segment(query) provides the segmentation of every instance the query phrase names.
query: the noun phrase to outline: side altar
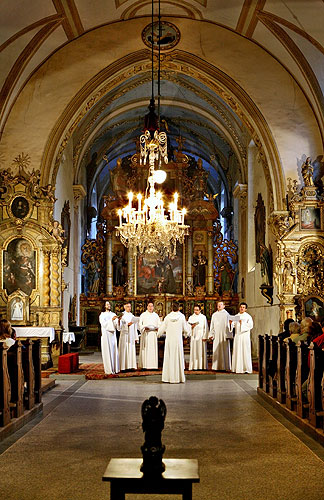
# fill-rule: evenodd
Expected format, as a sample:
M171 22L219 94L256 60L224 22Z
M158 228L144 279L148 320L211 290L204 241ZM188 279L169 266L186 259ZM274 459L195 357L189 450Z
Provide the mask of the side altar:
M148 173L146 167L140 164L139 153L119 160L110 174L109 192L104 198L104 205L101 211L101 221L98 225L96 239L87 239L83 245L81 258L85 277L85 286L80 298L81 323L87 326L86 347L98 346L99 321L98 317L105 300L111 301L113 310L117 313L124 311L123 305L126 300L131 302L133 312L138 315L145 311L148 299L153 299L156 311L162 318L171 311L172 300L178 300L185 316L192 314L194 304L198 302L209 320L214 311L218 300L223 300L230 311L236 311L238 304L237 284L238 266L238 250L235 242L224 238L220 220L217 193L213 192L208 181L208 171L204 169L202 160L189 157L183 153L180 137L178 151L174 151L171 159L162 167L168 176L163 185L164 205L168 205L174 192L178 193L179 205L186 208L185 224L191 227L183 245L177 244L176 256L172 259L167 257L153 262L146 256L125 248L116 234L116 227L118 223L118 209L127 203L127 194L130 190L135 193L145 191Z

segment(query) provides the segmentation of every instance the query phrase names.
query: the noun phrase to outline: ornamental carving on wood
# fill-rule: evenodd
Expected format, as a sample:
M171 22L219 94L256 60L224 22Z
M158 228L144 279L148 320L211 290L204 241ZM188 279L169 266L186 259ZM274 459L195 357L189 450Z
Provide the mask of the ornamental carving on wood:
M298 288L297 290L298 294L307 295L313 294L323 296L324 298L324 255L323 248L321 245L314 243L303 246L299 252L297 271Z
M238 257L238 246L231 240L223 239L223 236L221 232L221 225L218 220L214 225L213 237L214 243L214 258L213 262L214 274L214 284L215 290L220 296L231 294L236 292L236 285Z
M87 295L92 294L98 295L104 292L105 262L104 254L105 252L105 242L102 229L99 225L96 239L86 239L86 240L81 249L81 261L83 265L83 273L86 277L86 285L85 287Z

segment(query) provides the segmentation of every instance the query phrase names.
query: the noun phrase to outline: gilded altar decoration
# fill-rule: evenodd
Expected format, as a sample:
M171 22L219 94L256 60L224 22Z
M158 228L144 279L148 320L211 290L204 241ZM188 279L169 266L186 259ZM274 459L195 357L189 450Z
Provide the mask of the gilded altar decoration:
M96 239L86 240L81 249L82 252L81 257L81 261L83 265L83 272L86 277L86 283L85 290L87 294L93 294L98 295L104 291L104 278L105 274L104 259L104 252L105 242L102 231L98 231Z
M280 301L281 317L282 324L287 317L300 318L310 314L311 310L309 304L324 300L324 240L323 219L324 201L317 188L314 184L313 175L313 168L310 157L307 157L301 167L302 185L298 184L297 180L288 179L287 190L287 211L277 212L272 213L269 219L270 226L277 240L277 252L274 276L277 289L277 294Z

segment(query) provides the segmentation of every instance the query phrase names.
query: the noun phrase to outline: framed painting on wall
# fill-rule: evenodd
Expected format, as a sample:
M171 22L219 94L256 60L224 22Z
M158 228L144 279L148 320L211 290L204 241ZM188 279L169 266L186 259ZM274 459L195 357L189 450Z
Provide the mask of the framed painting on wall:
M173 260L167 258L160 260L153 264L149 263L145 258L145 255L137 255L137 272L136 277L137 293L138 295L159 294L183 294L183 245L177 244L177 254Z
M7 248L3 253L3 288L6 289L8 295L19 289L29 296L36 287L36 275L35 271L36 267L36 253L33 249L31 243L27 240L23 238L16 238L9 243Z
M300 229L302 230L306 230L321 229L321 209L317 207L316 207L308 206L310 207L302 208L300 211Z

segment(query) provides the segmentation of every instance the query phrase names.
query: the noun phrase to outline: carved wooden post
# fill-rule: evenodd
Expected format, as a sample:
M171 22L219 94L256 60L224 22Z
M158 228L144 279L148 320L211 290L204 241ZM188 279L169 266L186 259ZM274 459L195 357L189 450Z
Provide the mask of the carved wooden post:
M286 359L286 345L282 338L278 338L277 365L277 398L280 403L286 403L285 375Z
M17 340L15 345L10 348L7 355L8 366L8 370L10 378L11 390L11 401L14 405L13 410L14 417L16 418L22 415L24 411L23 401L24 387L24 376L22 362L22 344L20 340Z
M43 250L44 265L43 280L43 306L47 308L50 304L50 251L48 250Z
M0 342L0 425L3 426L7 425L10 421L10 404L11 394L10 381L7 364L7 351L4 346L3 342Z
M308 391L309 413L308 417L311 425L315 427L319 427L324 415L323 407L321 401L321 382L323 374L323 364L324 358L323 351L315 344L311 343L309 348L310 358L310 366L308 384Z
M274 370L277 365L278 345L278 337L276 336L270 336L270 351L271 369L271 373L269 373L269 392L272 397L275 398L277 397L277 378L275 378L275 375Z
M113 255L112 254L112 233L108 231L106 238L106 291L107 295L111 295L113 291L113 278L112 259Z
M42 398L41 374L41 340L35 340L33 343L32 350L33 364L34 368L35 382L35 387L34 391L35 395L35 403L40 403Z
M258 366L259 388L264 389L263 384L263 366L262 368L263 362L264 342L264 337L263 335L259 335L258 337L259 343L259 349Z
M296 409L297 415L304 419L306 413L306 408L303 399L302 386L303 382L307 379L308 365L308 349L303 341L299 341L297 347L297 362L295 382L296 398L297 398Z
M35 398L34 397L35 381L33 361L32 351L32 347L33 341L28 338L24 343L26 348L23 352L23 364L25 381L27 385L27 392L25 395L25 403L26 409L30 410L30 409L34 407Z
M59 250L60 249L56 248L52 251L51 258L51 305L54 306L59 306L60 304L60 300L59 302L61 292L60 288L59 277Z
M295 343L288 339L287 347L286 362L285 376L286 394L286 405L290 410L294 409L296 403L295 388L295 380L297 361L297 352Z
M213 295L214 291L214 279L213 258L213 233L212 231L208 231L207 236L207 253L208 251L207 260L207 269L206 286L206 290L208 295Z
M269 335L266 334L264 337L263 361L262 363L263 381L263 388L268 394L269 390L269 375L268 370L270 354L270 342Z

